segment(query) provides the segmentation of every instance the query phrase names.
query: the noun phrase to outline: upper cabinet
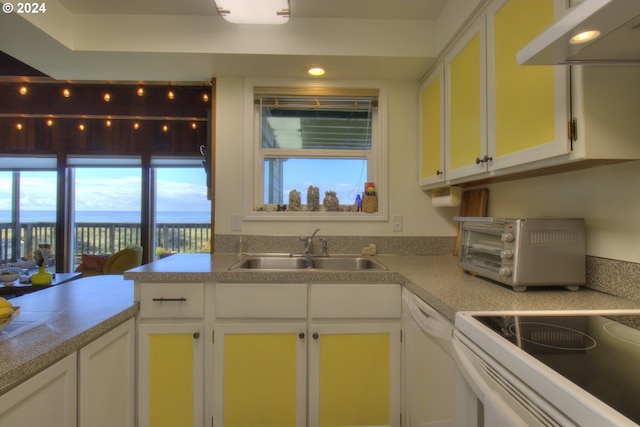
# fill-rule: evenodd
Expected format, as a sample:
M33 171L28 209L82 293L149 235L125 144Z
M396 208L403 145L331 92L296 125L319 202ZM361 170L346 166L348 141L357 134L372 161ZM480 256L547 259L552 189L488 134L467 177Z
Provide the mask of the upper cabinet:
M425 81L420 94L421 114L420 155L421 163L419 184L423 190L454 184L471 183L486 179L516 177L526 172L529 176L596 164L640 158L640 145L636 142L640 129L640 122L632 117L640 107L640 65L614 66L520 66L516 59L517 52L555 21L561 9L557 0L492 0L460 34ZM443 152L445 160L442 168L438 166ZM438 112L430 113L438 103L441 107ZM439 94L435 89L439 84L444 88ZM442 144L437 145L438 134Z
M530 67L517 65L516 53L533 38L554 22L554 0L521 0L515 1L499 0L491 3L486 12L487 30L487 72L488 102L487 106L488 126L488 157L484 160L488 168L496 170L565 154L570 150L566 129L568 118L568 71L567 67L542 66Z
M475 162L485 156L487 151L486 143L486 32L484 20L478 20L457 42L445 59L445 127L446 175L449 180L472 175L486 171L485 165Z
M419 153L420 165L419 169L420 173L419 181L420 185L438 184L445 180L445 166L444 115L444 80L441 64L430 76L421 87L419 109L421 123Z

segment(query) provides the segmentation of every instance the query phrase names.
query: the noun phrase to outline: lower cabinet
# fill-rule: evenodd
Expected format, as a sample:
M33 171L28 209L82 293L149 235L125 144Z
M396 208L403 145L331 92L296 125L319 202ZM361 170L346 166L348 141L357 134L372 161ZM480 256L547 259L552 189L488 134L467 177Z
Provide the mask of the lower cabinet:
M131 319L84 347L78 353L78 403L79 407L78 416L78 425L82 427L111 427L115 426L130 427L135 426L135 320Z
M202 324L163 324L139 324L138 329L138 410L139 426L162 427L199 427L203 425L203 329Z
M400 395L399 390L400 380L400 325L379 323L367 324L348 323L324 325L312 324L310 328L311 338L309 342L309 426L400 426Z
M0 425L15 427L33 427L37 426L58 427L76 427L77 421L77 354L73 353L18 386L0 397Z
M306 323L294 322L290 323L252 323L244 324L236 323L215 325L214 382L214 425L230 427L267 426L292 427L306 425L306 392L307 352Z
M290 284L217 284L215 301L214 352L213 425L226 427L291 426L400 426L400 285L312 285Z
M81 427L133 427L135 419L134 377L135 355L135 319L130 319L112 330L101 336L76 352L59 361L6 393L0 397L0 426L23 427Z
M136 292L139 292L140 308L137 331L138 343L137 365L138 427L202 427L204 423L204 329L203 325L204 309L204 283L136 283Z

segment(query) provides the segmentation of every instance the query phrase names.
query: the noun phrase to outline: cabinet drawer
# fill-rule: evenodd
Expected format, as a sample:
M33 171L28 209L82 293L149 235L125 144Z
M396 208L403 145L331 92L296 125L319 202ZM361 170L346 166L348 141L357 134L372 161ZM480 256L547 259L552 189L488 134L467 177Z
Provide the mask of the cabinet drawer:
M315 318L399 318L401 314L401 286L397 284L327 284L325 285L312 285L310 291L310 317Z
M222 283L216 284L215 303L215 318L307 318L307 284L272 284L250 283Z
M148 283L142 283L140 289L140 318L199 318L203 317L204 311L204 285L201 283L182 283L178 284Z

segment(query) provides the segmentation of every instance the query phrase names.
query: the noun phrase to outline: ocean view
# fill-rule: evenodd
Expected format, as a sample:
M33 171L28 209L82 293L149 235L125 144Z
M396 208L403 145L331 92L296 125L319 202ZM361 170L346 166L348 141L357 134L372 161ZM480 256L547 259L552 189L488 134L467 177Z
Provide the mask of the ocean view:
M140 223L140 213L132 211L76 211L76 216L75 221L79 223L87 222L94 223ZM156 221L158 223L210 223L210 216L209 212L180 212L158 211ZM55 211L37 210L25 210L21 212L21 222L27 223L36 222L55 222ZM8 223L11 219L11 211L7 210L0 210L0 223Z

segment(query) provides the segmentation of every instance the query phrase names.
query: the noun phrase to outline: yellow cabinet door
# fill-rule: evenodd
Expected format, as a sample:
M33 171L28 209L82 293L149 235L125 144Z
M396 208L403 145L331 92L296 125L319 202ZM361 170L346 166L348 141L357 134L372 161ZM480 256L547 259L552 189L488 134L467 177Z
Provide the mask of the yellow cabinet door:
M139 336L139 383L138 387L139 423L141 427L198 427L203 425L203 328L201 324L140 324L138 328Z
M309 427L366 426L382 425L389 426L400 426L400 328L398 324L314 324L310 327L309 406Z
M228 427L302 427L306 425L306 323L251 323L249 324L216 324L215 329L214 354L214 425Z
M479 19L457 42L445 59L445 70L448 106L445 111L447 159L446 164L447 179L455 179L485 172L487 168L487 163L484 159L486 154L486 91L485 24L484 19Z
M489 107L488 128L488 153L492 160L488 167L492 169L499 169L565 154L570 150L566 129L568 118L568 66L520 66L516 60L516 53L554 22L555 0L497 0L492 3L487 11L487 55Z
M444 83L442 75L442 64L428 78L420 89L420 141L419 150L420 168L419 185L427 185L444 181L445 177L444 159L445 155L444 140L444 128L443 99Z

